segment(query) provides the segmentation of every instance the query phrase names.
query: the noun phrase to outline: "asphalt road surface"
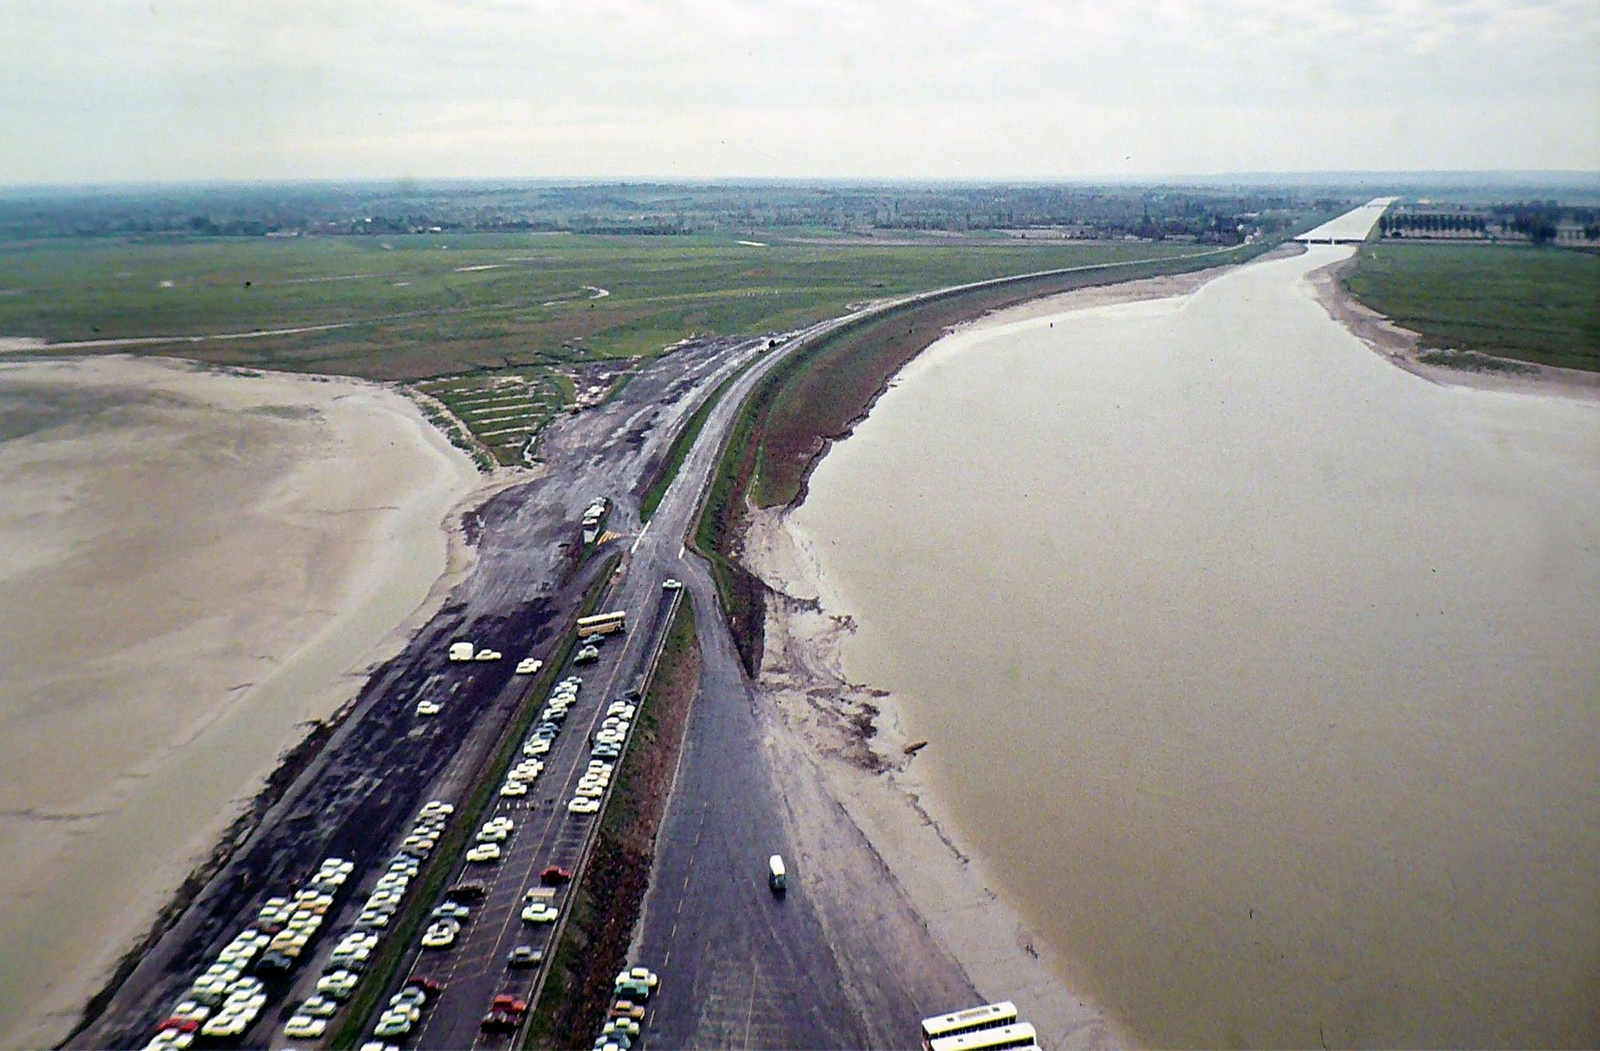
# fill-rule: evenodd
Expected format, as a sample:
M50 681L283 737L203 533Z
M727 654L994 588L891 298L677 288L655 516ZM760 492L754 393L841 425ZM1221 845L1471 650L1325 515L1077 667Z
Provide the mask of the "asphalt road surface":
M571 722L596 717L630 677L654 635L664 577L682 578L695 604L706 660L679 779L669 806L636 960L662 973L663 986L647 1017L646 1047L843 1047L915 1045L916 1018L973 998L960 968L913 932L919 922L858 829L827 806L814 770L769 753L753 693L741 670L704 565L681 545L738 406L755 381L799 341L767 355L721 399L647 529L639 529L638 502L679 427L720 380L761 353L765 339L691 344L651 363L606 404L553 423L539 445L548 473L493 497L468 523L477 534L478 565L447 604L395 659L378 668L329 742L68 1047L139 1047L193 977L257 912L263 900L305 880L325 855L351 857L357 866L318 939L325 955L428 798L459 800L526 694L510 669L522 655L546 656L570 623L596 562L581 563L577 519L595 495L614 500L607 527L634 538L615 597L636 622L625 643L607 642L600 674L589 673ZM503 808L519 825L488 896L455 952L423 966L448 968L451 985L408 1046L473 1047L488 998L505 985L504 952L525 940L516 911L521 894L543 866L577 855L591 821L569 819L564 806L587 750L574 746L582 726L571 725L533 794ZM288 980L271 984L268 1008L243 1045L281 1044L281 1022L316 976L317 955ZM764 885L765 858L775 852L803 859L786 899L774 899ZM500 650L505 661L450 666L443 651L457 637ZM413 709L425 695L445 704L440 716L419 721ZM843 323L840 318L808 329L808 338Z

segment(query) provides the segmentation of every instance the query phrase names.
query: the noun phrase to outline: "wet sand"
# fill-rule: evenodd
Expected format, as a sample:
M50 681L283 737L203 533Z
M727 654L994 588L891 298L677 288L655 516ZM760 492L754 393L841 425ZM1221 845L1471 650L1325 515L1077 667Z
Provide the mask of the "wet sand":
M220 372L169 360L108 358L0 363L0 653L0 754L8 771L0 792L0 1036L0 1046L48 1045L64 1036L85 1001L254 794L285 751L355 695L369 667L391 654L467 570L471 554L455 522L479 479L473 467L398 392L361 381Z

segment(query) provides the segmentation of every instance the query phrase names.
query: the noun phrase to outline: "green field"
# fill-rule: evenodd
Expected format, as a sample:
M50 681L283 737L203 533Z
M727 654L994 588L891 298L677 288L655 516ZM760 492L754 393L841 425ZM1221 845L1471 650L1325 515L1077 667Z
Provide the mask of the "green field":
M979 236L912 245L830 244L772 236L767 246L740 245L734 236L672 237L507 233L284 238L92 239L0 243L0 336L29 336L59 342L218 335L307 328L312 331L244 338L113 346L80 351L177 355L219 365L340 374L412 383L431 418L483 466L529 462L540 430L585 389L602 391L621 378L626 366L688 336L751 334L789 330L846 311L852 304L957 283L1036 270L1195 252L1194 244L1120 241L1030 244ZM470 438L438 410L439 403L465 425Z
M1389 241L1365 244L1344 283L1365 304L1421 335L1424 347L1473 350L1519 360L1592 371L1600 370L1600 255L1553 247L1465 244L1399 244Z
M140 347L137 352L176 354L214 363L407 380L649 354L688 335L778 332L839 313L853 302L1023 271L1193 251L1184 243L1096 242L1042 245L974 241L934 246L820 245L774 240L770 247L740 246L732 236L656 237L510 233L234 239L17 241L0 244L0 335L40 337L53 342L152 336L191 336L334 325L342 327L289 335Z

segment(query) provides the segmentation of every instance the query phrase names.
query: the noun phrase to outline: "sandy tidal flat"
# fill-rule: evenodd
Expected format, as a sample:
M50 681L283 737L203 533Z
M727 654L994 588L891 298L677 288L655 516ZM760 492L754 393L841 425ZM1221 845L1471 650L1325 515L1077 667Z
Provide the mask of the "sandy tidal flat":
M423 615L465 567L467 550L440 526L478 481L473 466L394 391L366 383L275 375L234 375L150 359L99 358L0 364L0 654L0 763L0 945L0 1046L38 1045L59 1040L109 970L312 720L325 718L356 693L367 666L397 649L402 625Z

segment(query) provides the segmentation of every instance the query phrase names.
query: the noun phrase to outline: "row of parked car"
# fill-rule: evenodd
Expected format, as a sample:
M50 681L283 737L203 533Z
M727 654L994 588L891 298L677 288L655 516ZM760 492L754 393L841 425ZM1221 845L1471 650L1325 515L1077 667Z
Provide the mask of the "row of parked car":
M239 932L184 992L179 1001L158 1024L157 1031L146 1047L154 1051L180 1051L191 1046L197 1038L226 1039L241 1037L254 1023L268 1000L263 977L281 974L291 969L315 937L338 892L353 871L353 862L332 856L324 860L312 876L288 896L268 898L259 911L255 924Z
M313 994L297 1005L284 1027L284 1036L291 1039L315 1039L324 1036L333 1016L354 993L370 957L375 953L383 932L395 916L412 880L419 874L421 865L435 847L454 806L436 799L425 804L402 843L401 850L391 859L365 900L356 921L334 946Z
M598 1051L630 1051L640 1040L647 1003L659 985L659 975L645 967L635 966L620 972L614 982L612 1003L602 1030L595 1039L592 1047Z

